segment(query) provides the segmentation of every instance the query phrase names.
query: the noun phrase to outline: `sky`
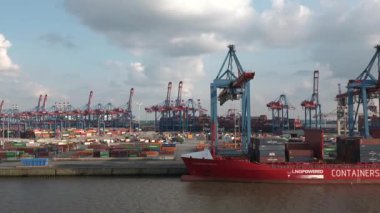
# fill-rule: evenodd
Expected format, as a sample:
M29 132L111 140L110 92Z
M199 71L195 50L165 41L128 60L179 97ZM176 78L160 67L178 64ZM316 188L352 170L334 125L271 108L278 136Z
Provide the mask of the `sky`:
M320 70L319 95L323 113L334 112L336 107L335 96L338 92L337 84L341 82L343 91L348 80L356 78L366 67L375 51L374 46L380 42L380 0L347 1L329 0L310 1L306 0L293 1L287 0L194 0L190 1L178 0L41 0L34 1L3 0L0 16L0 99L4 100L4 108L8 109L15 105L24 110L32 110L36 105L40 94L48 94L47 109L57 103L68 102L76 108L83 108L87 102L89 92L94 90L93 105L111 103L115 106L125 105L128 100L130 87L135 89L134 101L142 104L141 108L160 103L165 99L168 81L173 81L172 99L176 99L178 82L183 81L183 99L200 99L204 108L209 109L210 101L209 85L217 75L228 49L228 44L236 44L236 53L245 71L255 71L255 77L251 84L251 110L253 115L270 114L266 104L284 94L296 109L289 114L295 117L302 117L301 101L312 98L313 70ZM219 110L222 114L229 108L239 108L240 102L228 102ZM133 111L138 110L138 105L133 105Z

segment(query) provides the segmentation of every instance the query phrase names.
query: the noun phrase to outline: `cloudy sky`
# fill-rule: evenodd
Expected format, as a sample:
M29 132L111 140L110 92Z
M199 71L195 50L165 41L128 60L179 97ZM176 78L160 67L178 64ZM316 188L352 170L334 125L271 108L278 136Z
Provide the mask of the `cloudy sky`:
M252 84L252 111L254 115L270 113L264 105L284 93L296 108L292 115L303 116L300 101L311 98L313 70L320 70L320 98L323 112L327 113L333 111L336 105L334 98L338 90L337 83L346 84L348 79L356 78L364 69L374 53L374 47L380 40L380 0L349 1L343 0L296 1L276 0L206 0L107 0L40 0L36 1L4 0L1 7L0 22L0 98L5 101L5 108L10 108L13 103L26 110L33 108L37 103L39 94L48 94L48 107L57 102L69 102L76 107L84 107L90 90L94 91L94 104L111 102L116 106L126 104L131 86L135 88L135 100L146 106L162 102L166 95L166 86L169 81L173 81L172 95L175 99L179 80L184 82L183 98L200 98L204 108L209 108L209 84L215 78L227 51L227 44L235 44L240 61L244 69L257 72ZM240 106L237 101L226 103L224 109Z

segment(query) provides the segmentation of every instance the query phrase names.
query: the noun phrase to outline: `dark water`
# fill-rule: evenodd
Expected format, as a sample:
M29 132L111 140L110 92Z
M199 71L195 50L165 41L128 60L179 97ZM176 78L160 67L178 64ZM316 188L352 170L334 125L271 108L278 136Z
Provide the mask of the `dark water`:
M182 182L177 178L131 178L71 177L69 178L0 178L0 212L6 213L11 212L24 212L28 213L39 212L173 212L280 212L380 212L380 185L299 185L246 183L198 182L193 183Z

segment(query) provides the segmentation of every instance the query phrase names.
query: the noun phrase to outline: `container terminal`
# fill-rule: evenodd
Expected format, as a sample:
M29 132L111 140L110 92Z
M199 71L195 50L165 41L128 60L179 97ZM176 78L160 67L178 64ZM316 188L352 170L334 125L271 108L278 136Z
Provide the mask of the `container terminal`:
M266 105L273 115L270 120L264 114L253 118L250 111L249 82L254 78L255 72L244 72L235 54L235 46L231 44L223 66L229 57L226 73L219 72L217 77L211 85L211 115L202 107L200 99L183 100L182 91L185 82L179 81L177 99L171 100L172 82L168 83L166 98L161 103L145 108L146 113L154 113L154 122L138 122L132 112L132 106L135 89L131 87L128 101L125 106L115 107L111 103L92 105L93 92L91 90L85 107L75 108L68 103L55 103L51 108L47 107L47 96L40 95L36 107L29 111L20 111L14 103L10 109L3 109L4 101L0 104L1 144L0 156L2 169L0 175L11 176L16 175L26 176L43 174L35 170L48 171L53 175L67 174L74 175L178 175L197 172L198 168L190 164L186 152L211 150L211 155L227 158L240 158L248 157L250 161L274 165L278 163L322 163L323 161L337 163L377 163L380 158L377 150L380 144L376 139L380 133L376 130L378 121L375 113L370 118L368 111L376 112L376 107L372 102L362 101L377 98L378 90L378 81L370 73L372 67L379 54L380 47L376 45L376 52L366 69L354 80L349 80L347 93L342 93L339 85L339 93L336 97L337 103L336 121L330 125L325 121L323 126L323 115L319 97L319 70L313 71L313 89L311 97L300 104L304 113L304 119L290 118L289 110L296 110L284 93ZM234 109L228 110L226 116L218 116L216 110L217 100L222 106L226 101L240 99L242 103L241 113ZM232 73L232 63L237 59L238 75ZM219 96L215 96L218 89L222 89ZM72 169L62 173L61 168ZM363 113L359 113L360 104L363 108ZM207 154L201 158L209 159ZM187 167L181 161L181 155ZM119 169L125 172L115 171Z

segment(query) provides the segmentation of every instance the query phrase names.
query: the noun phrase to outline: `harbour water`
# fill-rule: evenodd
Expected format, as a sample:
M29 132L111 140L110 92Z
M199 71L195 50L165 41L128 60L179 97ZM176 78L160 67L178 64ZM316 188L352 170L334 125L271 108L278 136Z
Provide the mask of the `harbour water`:
M201 212L314 212L380 212L380 206L378 200L380 196L380 185L307 185L285 184L241 183L211 182L181 182L178 177L169 178L155 177L73 177L63 178L41 177L31 178L0 178L1 196L0 200L1 212L29 213L40 212L147 212L182 212L186 213Z

